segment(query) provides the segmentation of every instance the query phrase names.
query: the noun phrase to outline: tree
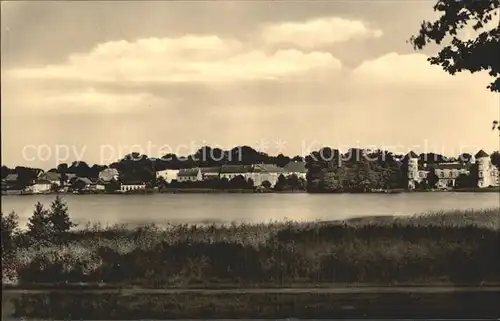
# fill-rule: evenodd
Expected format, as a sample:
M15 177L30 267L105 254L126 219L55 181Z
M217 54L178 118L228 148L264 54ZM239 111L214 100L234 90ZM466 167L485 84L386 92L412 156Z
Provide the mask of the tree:
M438 181L439 183L439 178L436 173L435 169L431 169L427 175L427 178L426 178L428 186L431 188L436 188Z
M492 164L496 166L496 167L500 169L500 151L496 151L492 153L490 157L491 159Z
M76 176L81 177L91 177L91 171L89 166L86 162L82 161L76 161L72 163L72 165L68 168L67 172L70 173L74 173Z
M289 175L286 179L286 185L292 190L299 190L301 187L301 183L298 176L295 174L291 174L293 175Z
M472 72L487 71L494 79L488 87L491 91L498 92L500 91L500 43L500 24L487 30L489 24L493 21L493 17L498 15L500 0L460 0L439 0L433 10L442 13L440 18L434 22L424 21L421 25L418 35L410 37L410 41L416 50L421 50L428 44L433 42L440 46L446 36L451 36L451 40L436 56L429 58L429 62L434 65L440 65L444 70L453 75L458 72L466 70ZM479 33L475 39L462 41L458 37L458 32L468 25Z
M1 179L3 179L7 177L7 175L13 173L13 171L9 168L6 166L2 165L1 168Z
M167 183L164 177L163 176L159 176L156 181L157 186L160 190L161 189L167 186Z
M243 175L237 175L229 181L229 184L230 188L235 189L245 189L247 186L247 182Z
M265 180L267 181L263 181L261 185L263 187L267 189L269 189L273 186L272 185L269 181Z
M337 173L331 169L325 169L324 168L322 177L320 180L319 186L319 190L322 192L333 192L337 191L341 189L340 181L337 176Z
M41 243L51 241L51 237L53 234L52 225L50 221L48 212L40 202L37 202L32 216L29 219L27 225L28 229L27 234L30 238L30 240L36 242Z
M248 178L247 183L247 188L250 189L254 188L255 183L253 179L252 178Z
M12 212L6 216L2 213L0 213L1 219L1 243L2 259L2 263L9 262L14 258L16 247L16 238L19 234L19 228L18 223L19 217L13 212Z
M107 184L105 184L105 190L107 193L111 193L116 191L120 189L120 182L114 179L113 179Z
M59 185L55 184L57 183L52 183L50 188L51 192L58 192L59 190Z
M425 191L429 190L431 187L429 185L428 181L425 179L420 182L415 182L415 188L416 190Z
M472 159L472 155L468 153L463 153L461 154L460 154L458 158L461 163L469 163L471 160Z
M286 166L291 160L289 157L282 155L284 154L280 154L276 156L275 162L274 162L277 166L282 167Z
M72 228L78 226L72 222L70 218L68 213L68 209L67 205L60 196L56 196L56 198L51 204L51 205L48 217L51 223L53 232L57 235L59 235L70 230Z
M302 177L299 178L298 190L305 191L307 188L307 181Z
M287 180L284 175L281 174L278 178L276 183L274 187L274 190L279 191L283 191L285 188L287 184Z
M460 174L456 179L455 184L456 189L457 188L472 188L477 187L477 178L476 180L477 175Z
M219 189L225 190L231 187L228 178L224 177L222 177L219 181L217 187Z
M14 172L19 175L18 176L17 182L15 188L18 189L23 189L34 181L42 170L40 169L24 167L25 166L17 166L14 170Z
M487 71L494 80L486 87L494 92L500 92L500 47L500 20L496 27L487 30L488 24L492 25L493 16L498 16L500 0L439 0L434 7L434 11L443 12L442 16L434 22L424 21L421 25L418 35L409 38L415 50L421 50L429 43L433 42L440 45L446 36L452 36L451 43L442 48L437 55L427 60L433 65L439 65L446 71L452 75L467 70L472 73L480 71ZM457 36L458 31L463 30L469 23L478 34L475 39L461 41ZM500 126L497 119L493 123L493 130L497 129L500 134Z

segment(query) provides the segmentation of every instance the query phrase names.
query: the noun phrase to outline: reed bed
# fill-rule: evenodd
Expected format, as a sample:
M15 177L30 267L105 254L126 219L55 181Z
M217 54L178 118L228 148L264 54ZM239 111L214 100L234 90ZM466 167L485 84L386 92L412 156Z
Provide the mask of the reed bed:
M429 213L406 217L380 216L330 222L273 222L264 224L232 224L170 225L163 227L148 225L132 228L122 225L104 227L90 224L82 229L67 233L64 242L40 246L36 245L18 248L13 264L9 264L9 279L3 283L29 284L38 283L102 283L126 286L133 285L156 288L198 286L208 287L220 285L235 286L281 286L289 284L352 283L375 283L379 284L448 282L466 284L489 282L500 282L500 209L488 209Z

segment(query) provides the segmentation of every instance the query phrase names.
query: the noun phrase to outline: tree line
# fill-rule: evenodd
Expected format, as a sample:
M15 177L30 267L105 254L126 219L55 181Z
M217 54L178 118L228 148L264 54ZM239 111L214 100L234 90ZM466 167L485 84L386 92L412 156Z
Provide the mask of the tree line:
M221 178L217 177L209 178L199 181L186 181L180 182L175 180L168 182L162 177L158 178L157 186L159 187L160 191L164 189L196 188L203 189L232 190L254 190L256 186L251 177L247 179L242 175L238 175L230 179L223 177ZM261 185L262 191L270 190L279 191L302 191L306 190L306 180L294 174L290 175L286 175L281 174L274 185L268 180L263 181Z
M272 164L283 167L292 161L305 161L308 169L308 177L307 182L312 191L319 190L361 190L383 188L401 188L405 186L406 169L404 156L381 150L372 151L352 148L346 153L341 153L337 150L328 147L324 147L304 157L300 156L289 157L282 154L272 156L247 146L236 147L230 150L223 150L206 146L201 148L195 153L186 157L169 154L156 158L137 153L128 154L121 159L108 165L95 164L91 166L84 161L76 161L69 165L64 163L48 171L61 173L62 180L68 174L73 174L79 177L86 177L92 179L97 179L101 171L107 168L114 168L118 170L122 180L136 180L145 182L154 186L157 185L155 172L167 169L185 169L199 167L215 167L226 165ZM19 166L11 168L2 165L1 172L2 179L13 173L18 175L17 184L19 188L25 187L39 175L42 169ZM436 164L453 162L458 161L467 163L473 156L466 153L451 158L437 153L424 153L419 156L419 163ZM495 151L491 156L492 163L500 167L500 153Z

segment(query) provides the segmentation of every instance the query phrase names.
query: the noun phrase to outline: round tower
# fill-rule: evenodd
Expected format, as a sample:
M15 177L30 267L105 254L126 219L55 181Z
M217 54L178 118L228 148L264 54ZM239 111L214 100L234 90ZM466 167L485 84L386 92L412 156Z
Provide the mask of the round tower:
M487 187L491 184L490 179L490 173L491 161L490 156L483 150L481 150L474 156L476 161L478 173L478 188Z
M408 187L409 189L413 189L415 188L415 184L418 179L418 163L419 157L412 151L411 151L405 156L407 157L408 165L408 169L407 173L408 179Z

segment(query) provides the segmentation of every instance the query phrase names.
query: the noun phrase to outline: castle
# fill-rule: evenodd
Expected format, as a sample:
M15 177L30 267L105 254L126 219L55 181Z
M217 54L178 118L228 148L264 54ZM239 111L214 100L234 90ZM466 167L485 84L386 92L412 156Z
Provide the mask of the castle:
M485 151L481 150L473 156L477 164L478 184L478 188L483 188L493 186L499 186L500 174L498 168L492 164L490 156ZM454 163L445 163L437 164L433 167L437 176L439 179L437 185L438 188L450 188L455 186L457 178L461 175L470 175L471 162L466 163L458 162ZM427 164L419 165L419 156L412 151L407 154L408 166L408 189L415 189L417 185L425 180L430 170Z

